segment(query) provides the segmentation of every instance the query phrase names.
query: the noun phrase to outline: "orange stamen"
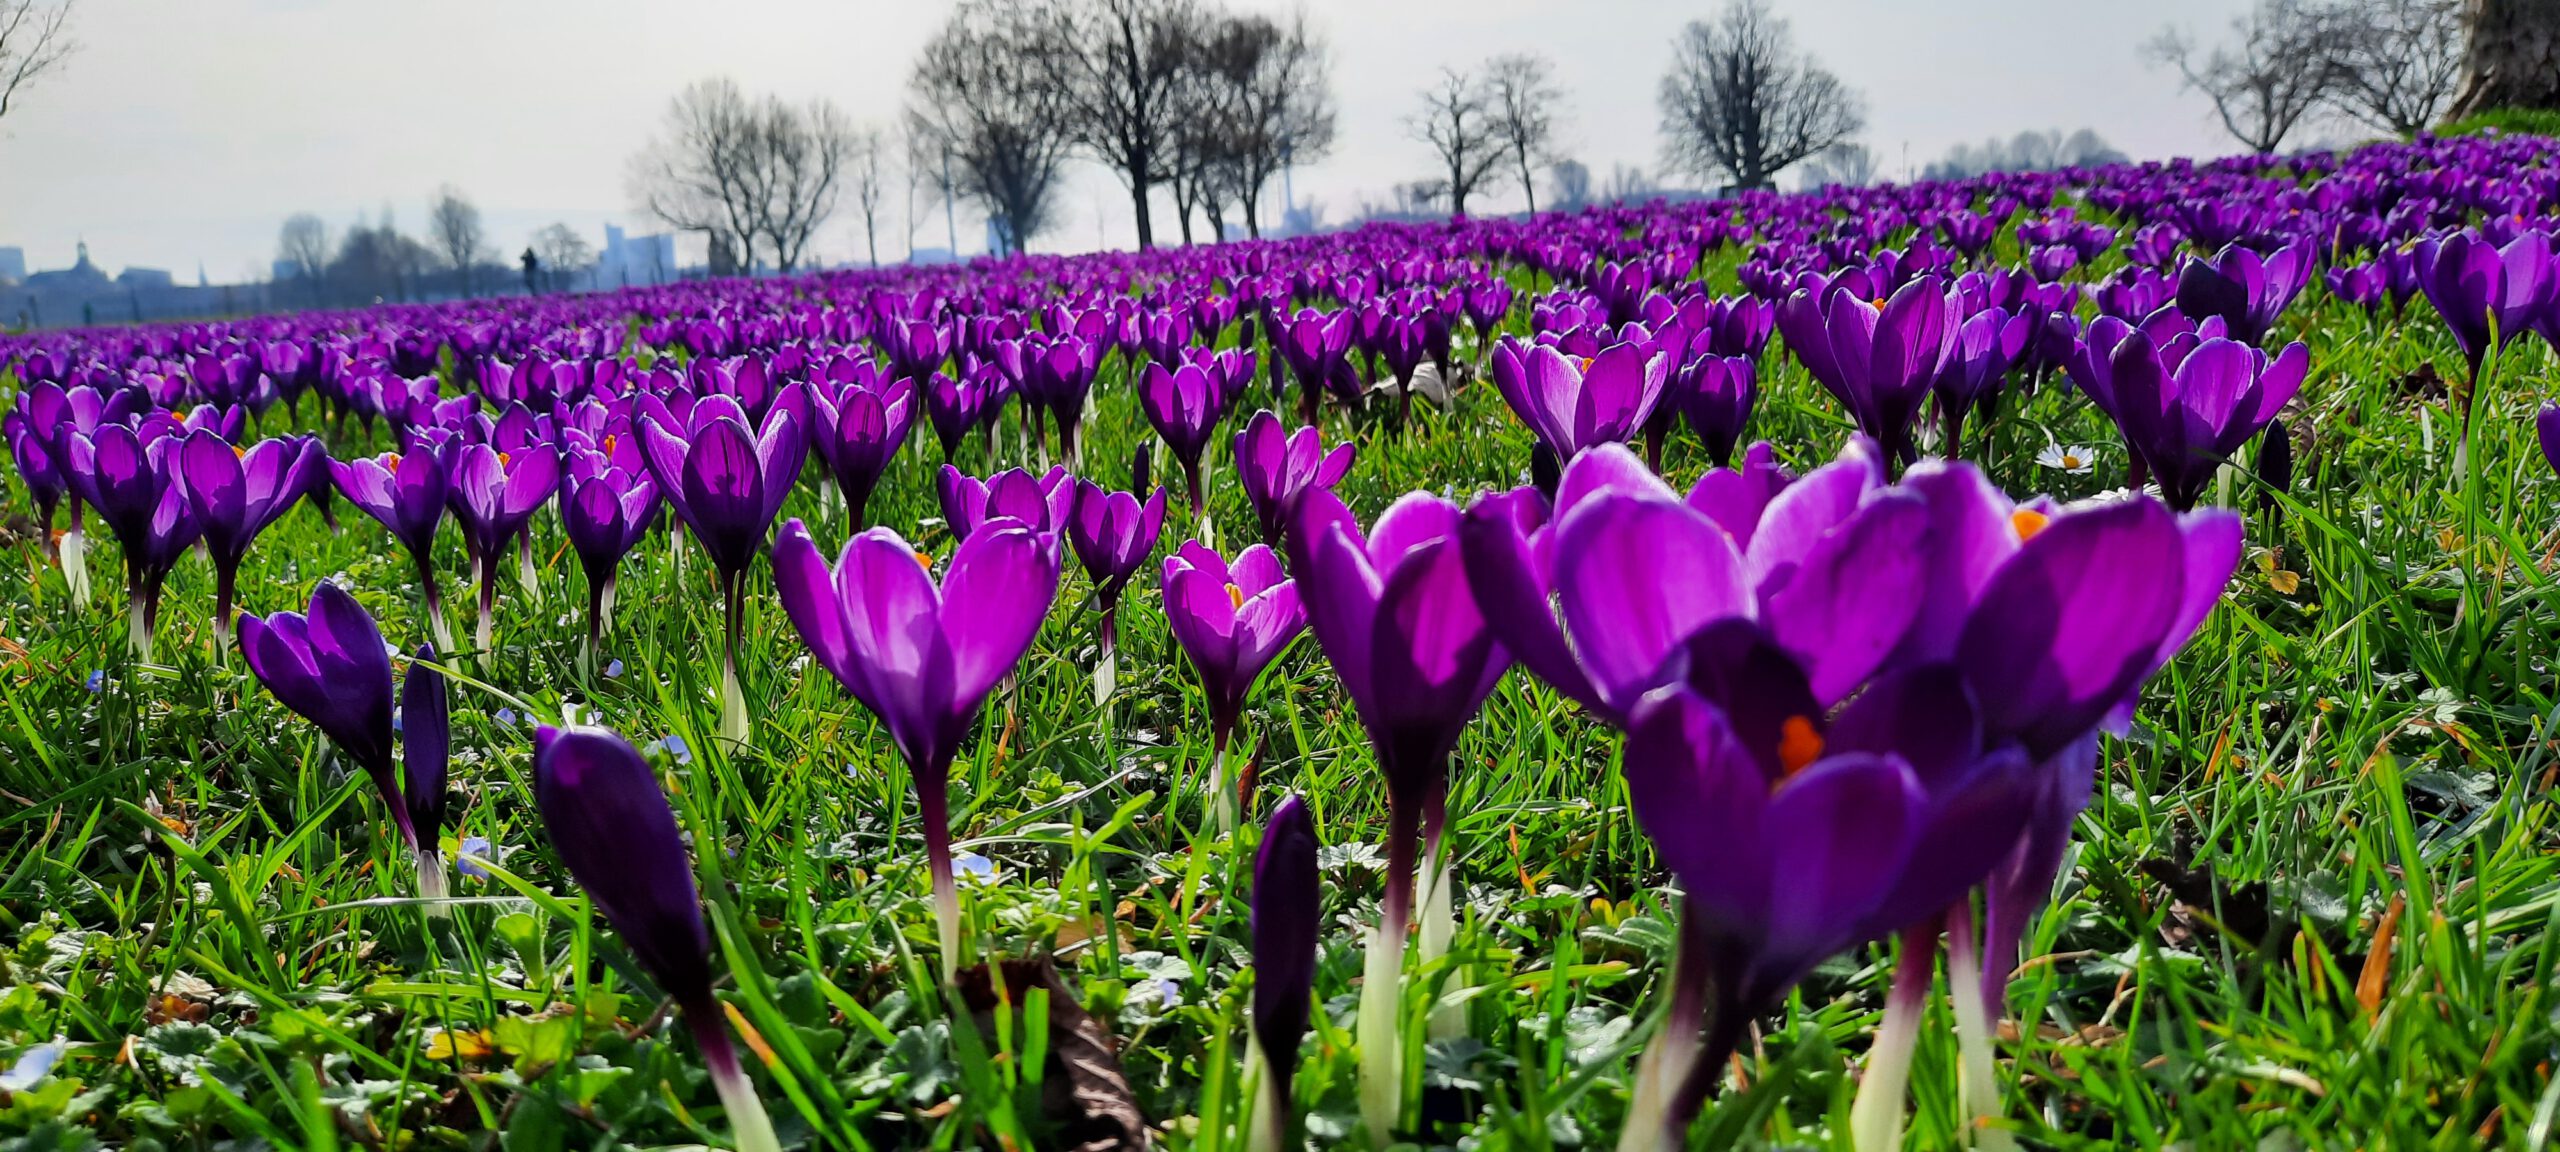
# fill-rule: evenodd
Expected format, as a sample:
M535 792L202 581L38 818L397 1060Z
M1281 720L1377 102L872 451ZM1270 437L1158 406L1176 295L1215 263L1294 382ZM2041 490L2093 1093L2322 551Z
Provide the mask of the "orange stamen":
M1244 595L1239 586L1233 583L1229 583L1224 586L1233 608L1240 609L1245 599Z
M1788 777L1801 771L1821 757L1826 742L1809 717L1789 716L1782 724L1778 752L1781 769Z
M2022 542L2031 539L2049 525L2050 517L2043 513L2031 509L2021 508L2014 511L2010 518L2012 527Z
M929 552L923 549L917 549L913 551L914 558L929 575L932 569L932 558Z
M401 463L401 456L395 453L386 455L385 462L386 470L391 474L396 476Z

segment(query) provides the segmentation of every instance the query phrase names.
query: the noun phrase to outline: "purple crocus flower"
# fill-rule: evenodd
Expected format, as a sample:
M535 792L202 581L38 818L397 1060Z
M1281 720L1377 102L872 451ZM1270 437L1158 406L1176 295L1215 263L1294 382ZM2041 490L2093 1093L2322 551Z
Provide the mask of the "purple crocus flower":
M177 450L179 478L217 573L216 635L229 638L239 565L256 536L287 511L315 481L325 458L317 441L305 438L270 438L243 452L207 430L188 433Z
M448 690L444 674L432 665L438 656L431 644L420 645L402 683L399 710L404 805L415 842L420 897L431 901L442 900L447 889L439 837L445 816L450 737Z
M735 743L748 740L749 724L744 691L737 674L737 644L743 616L746 573L760 551L804 461L801 425L790 399L776 401L758 430L752 430L738 404L724 396L711 396L694 403L688 427L675 423L664 409L645 410L638 420L645 459L662 497L673 507L716 568L723 597L722 735Z
M1271 663L1305 627L1306 613L1296 588L1269 547L1257 544L1244 549L1231 564L1206 544L1188 540L1163 563L1161 585L1168 627L1199 675L1212 726L1211 803L1231 829L1234 807L1224 771L1224 757L1254 684Z
M658 518L658 489L646 473L617 465L608 454L571 448L558 490L560 520L566 537L578 555L588 584L589 605L584 658L591 666L598 643L613 611L619 566Z
M1492 359L1493 380L1514 413L1559 460L1569 460L1586 448L1602 443L1626 441L1642 428L1660 397L1672 364L1670 357L1634 343L1611 344L1589 357L1569 357L1549 345L1525 345L1506 337L1497 344Z
M1912 280L1879 305L1845 290L1829 290L1820 295L1801 289L1779 306L1776 325L1807 370L1847 409L1861 431L1884 447L1887 462L1901 466L1916 458L1910 431L1922 401L1954 345L1959 321L1952 302L1937 277L1925 276Z
M2140 454L2169 504L2181 512L2194 506L2222 462L2274 419L2299 389L2308 368L2307 347L2296 341L2273 357L2235 339L2177 337L2161 345L2139 330L2127 334L2108 357L2113 414L2128 445Z
M2221 316L2234 339L2253 345L2261 343L2277 319L2308 282L2317 256L2309 240L2298 240L2266 255L2239 245L2228 246L2210 260L2191 256L2179 270L2175 301L2181 312L2199 321L2211 316Z
M2034 316L2014 315L1999 307L1989 307L1963 321L1944 363L1931 388L1942 425L1946 456L1962 456L1964 422L1978 404L1988 407L1995 402L2010 369L2027 350L2038 329Z
M867 505L876 485L904 443L912 425L914 410L912 382L904 378L872 387L853 381L832 394L821 388L811 393L812 443L844 498L851 530L858 531L867 525Z
M147 419L137 429L108 424L91 433L70 433L64 471L73 489L98 513L122 546L127 577L129 637L137 660L150 661L160 595L167 576L199 534L199 525L191 510L176 458L183 439L174 423Z
M2540 320L2560 291L2560 268L2555 268L2549 237L2540 232L2523 232L2499 248L2469 229L2420 242L2414 253L2418 285L2445 321L2466 359L2473 388L2466 391L2465 425L2469 425L2467 397L2478 388L2481 367L2491 353L2502 349Z
M0 436L5 436L11 458L37 512L37 522L48 556L59 559L54 530L56 510L68 487L52 448L20 411L13 410L0 415Z
M767 1116L741 1066L712 990L709 938L683 834L656 778L637 750L620 736L600 728L559 728L543 725L535 735L535 799L546 838L578 886L620 936L627 950L679 1007L726 1111L741 1150L769 1152L780 1148Z
M955 537L965 539L991 520L1013 519L1045 536L1055 550L1067 530L1076 501L1076 480L1060 465L1037 477L1022 469L1008 469L982 481L946 464L937 479L937 494L946 525Z
M1026 395L1048 411L1058 428L1060 453L1070 459L1077 459L1077 436L1087 399L1099 368L1104 349L1099 344L1071 335L1063 335L1043 342L1025 341L1023 377Z
M499 570L510 545L525 530L533 513L552 497L560 482L558 452L546 445L506 453L486 443L460 445L450 454L448 499L466 541L478 584L478 621L477 646L484 671L494 661L494 609Z
M331 479L339 493L391 531L409 553L415 565L431 627L440 651L453 649L433 564L433 540L446 512L449 483L444 465L433 451L392 452L376 457L330 462Z
M1294 1120L1292 1083L1310 1014L1313 981L1322 923L1317 837L1304 800L1292 794L1276 805L1265 827L1255 861L1250 917L1251 957L1255 975L1251 1009L1251 1034L1264 1071L1247 1127L1256 1148L1279 1149L1294 1147L1287 1137Z
M926 558L892 530L873 527L850 540L831 569L798 519L785 523L772 556L782 604L813 655L853 697L880 718L909 768L918 797L941 934L945 980L958 970L960 955L958 896L951 868L947 783L949 768L985 697L1012 671L1036 636L1055 595L1059 562L1054 542L1015 519L993 519L961 539L938 586Z
M1510 662L1477 609L1459 553L1457 507L1423 492L1406 495L1387 510L1364 538L1348 509L1329 490L1315 489L1300 497L1288 541L1313 631L1358 711L1388 788L1387 868L1378 929L1372 939L1359 1025L1364 1119L1380 1146L1394 1123L1401 1093L1394 1007L1400 1000L1402 950L1413 915L1415 867L1426 860L1434 877L1443 873L1448 764L1461 733ZM1446 942L1446 886L1431 885L1434 908L1425 916L1423 958L1427 963Z
M1151 362L1144 371L1139 391L1141 407L1149 423L1165 441L1183 471L1189 505L1196 518L1205 510L1199 463L1223 409L1220 385L1201 363L1182 363L1169 370L1162 362Z
M2555 473L2560 473L2560 402L2548 402L2538 410L2536 417L2537 440L2546 460Z
M1749 357L1701 353L1680 369L1668 394L1677 411L1700 438L1718 468L1729 466L1734 447L1740 443L1756 400L1758 388L1756 366ZM1660 470L1658 457L1649 460L1648 465Z
M307 614L280 612L264 617L243 613L236 624L240 649L253 674L278 701L316 726L350 760L374 782L405 847L414 853L420 844L404 785L393 764L393 677L389 651L372 617L344 590L325 580L314 588Z
M1325 451L1318 428L1304 425L1293 432L1285 430L1276 414L1262 409L1249 418L1234 443L1240 481L1258 521L1265 545L1278 547L1282 531L1302 495L1310 489L1329 489L1347 473L1356 456L1356 448L1347 442Z
M1279 318L1275 326L1274 342L1282 359L1292 371L1300 390L1301 424L1312 426L1318 422L1318 406L1327 390L1345 395L1345 400L1356 399L1360 386L1348 359L1357 318L1351 308L1325 313L1305 308L1293 316Z
M1155 487L1142 502L1131 492L1108 492L1089 481L1075 480L1072 491L1073 506L1067 522L1067 538L1094 586L1099 616L1099 663L1095 675L1097 705L1107 703L1117 678L1117 607L1127 583L1151 554L1160 535L1167 497L1162 486Z
M947 465L952 459L969 430L978 425L988 408L991 398L980 378L974 375L955 376L937 372L925 378L921 386L928 417Z

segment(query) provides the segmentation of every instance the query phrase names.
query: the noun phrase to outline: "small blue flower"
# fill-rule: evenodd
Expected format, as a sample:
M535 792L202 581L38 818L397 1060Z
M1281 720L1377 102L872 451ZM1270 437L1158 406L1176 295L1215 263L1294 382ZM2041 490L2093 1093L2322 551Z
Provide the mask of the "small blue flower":
M512 709L503 707L494 715L497 722L503 725L511 725L515 724L517 717Z
M666 754L678 765L690 764L692 757L688 746L680 735L671 734L648 746L647 750Z
M23 1093L45 1079L64 1054L67 1047L63 1040L57 1040L30 1048L4 1073L0 1073L0 1091Z
M621 659L617 658L610 661L603 671L608 678L618 678L624 674L624 664Z
M955 876L979 882L993 882L997 870L991 860L974 852L962 851L955 856L952 862Z
M491 874L481 865L482 861L494 859L490 842L486 837L468 836L461 839L459 843L456 863L458 872L465 877L484 880L489 879Z
M92 670L86 678L86 690L93 695L102 692L105 682L105 674L103 670Z
M392 717L392 726L395 734L405 734L404 717L404 709L395 706Z

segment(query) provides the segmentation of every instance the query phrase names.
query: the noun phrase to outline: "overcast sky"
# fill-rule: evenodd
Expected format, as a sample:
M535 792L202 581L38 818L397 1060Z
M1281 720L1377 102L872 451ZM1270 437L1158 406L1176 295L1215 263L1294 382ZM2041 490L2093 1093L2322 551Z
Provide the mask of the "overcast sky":
M434 188L453 182L482 207L493 242L513 253L543 224L563 220L599 239L608 220L646 231L625 190L626 159L650 137L670 96L692 79L729 74L750 91L833 99L858 118L894 121L912 54L951 8L947 0L719 0L79 0L79 56L0 119L0 246L23 245L31 269L66 267L80 238L110 272L131 264L169 268L191 283L200 264L216 282L263 277L285 215L315 210L336 228L385 212L416 233ZM1956 143L2031 129L2092 129L2137 158L2230 151L2204 104L2141 59L2140 44L2169 22L2218 35L2245 0L1776 0L1801 44L1867 97L1867 141L1893 176L1928 163ZM1296 191L1338 222L1430 166L1405 127L1419 85L1436 69L1523 49L1547 54L1566 93L1565 147L1603 180L1616 164L1658 166L1656 89L1678 27L1713 10L1712 0L1305 0L1304 10L1332 45L1340 130L1333 155L1297 172ZM1125 194L1107 173L1080 165L1056 230L1037 246L1072 250L1134 242ZM861 227L847 210L821 234L816 251L828 263L861 256ZM906 229L893 194L881 246L885 257L904 251ZM918 223L918 245L940 245L944 222L936 212ZM1281 11L1293 0L1227 0L1237 7ZM1484 211L1518 207L1519 192L1505 188ZM964 251L984 238L961 220Z

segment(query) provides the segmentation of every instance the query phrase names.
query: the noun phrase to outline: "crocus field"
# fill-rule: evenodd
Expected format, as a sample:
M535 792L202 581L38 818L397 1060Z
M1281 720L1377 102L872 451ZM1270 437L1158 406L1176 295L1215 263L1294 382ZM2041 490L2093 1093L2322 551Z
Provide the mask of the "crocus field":
M2539 1148L2560 1120L2560 838L2553 825L2560 407L2538 420L2560 338L2560 143L2493 134L2285 157L2154 164L1340 232L1300 239L0 338L8 450L0 621L0 1148L1388 1148Z

